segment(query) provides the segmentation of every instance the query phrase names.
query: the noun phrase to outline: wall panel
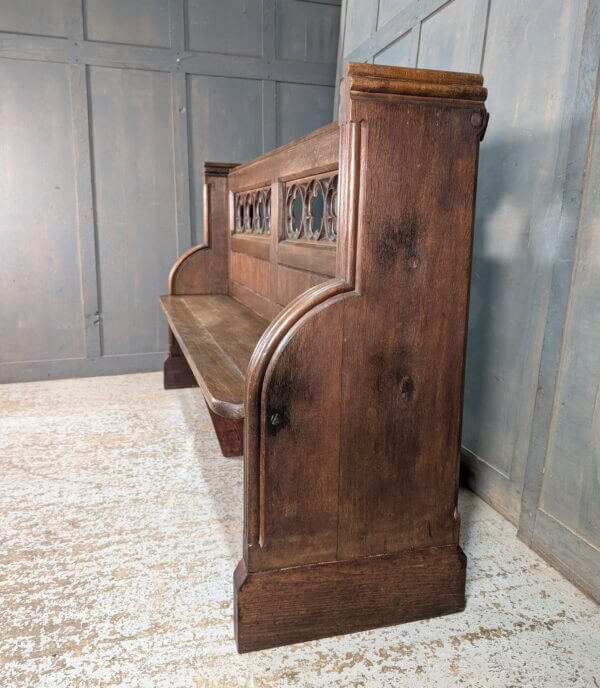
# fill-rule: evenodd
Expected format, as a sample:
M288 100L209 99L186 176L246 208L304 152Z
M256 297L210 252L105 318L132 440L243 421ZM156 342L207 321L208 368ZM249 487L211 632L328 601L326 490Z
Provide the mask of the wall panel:
M94 170L100 297L102 309L102 350L105 355L144 353L162 351L166 346L166 334L156 296L164 287L165 279L176 256L177 245L174 223L175 214L170 79L166 73L91 67L89 73L92 143Z
M346 0L345 24L344 29L343 54L345 57L354 50L370 37L375 27L377 15L377 2L372 0Z
M333 100L334 92L333 87L317 86L289 83L277 83L277 141L279 146L291 140L299 137L331 121L331 104Z
M73 135L69 96L69 68L63 64L15 60L0 60L0 269L0 363L74 358L85 354L80 264L78 247L75 166L72 145Z
M405 66L413 66L412 59L413 36L412 31L408 31L390 44L380 52L374 56L374 63L377 64Z
M473 23L477 18L472 10L475 0L452 0L424 20L422 24L417 66L421 68L440 69L445 69L457 71L468 71L472 67L469 63Z
M387 23L391 19L396 16L408 6L411 4L412 0L380 0L379 5L377 27L378 29Z
M73 0L0 0L0 31L45 36L66 37L68 34L69 14L74 5Z
M549 405L550 428L546 445L529 460L520 530L524 538L582 585L587 591L600 600L600 135L598 129L600 114L600 101L591 81L582 88L576 99L580 105L595 100L593 140L588 152L588 171L577 237L575 242L567 226L565 234L571 254L563 250L560 265L568 277L572 273L572 284L556 275L565 301L566 323L559 331L560 321L549 321L549 326L562 333L562 345L555 346L559 359L556 377L556 392ZM546 354L552 340L547 331L544 348ZM593 61L597 55L597 43L589 54ZM595 25L600 28L600 12Z
M120 0L83 0L84 6L85 36L89 40L155 47L169 47L169 0L128 0L124 2Z
M195 244L203 235L203 167L205 161L242 162L259 155L263 152L262 114L262 82L257 80L200 76L189 75L188 82L189 129L191 160L192 240Z
M497 471L490 497L516 520L519 514L524 471L527 459L546 311L540 306L547 301L559 216L552 175L558 173L561 119L570 83L570 40L578 16L573 4L552 0L544 6L516 1L491 4L484 70L489 90L488 108L493 119L481 149L470 310L464 415L463 444L472 454L485 460L473 470ZM546 21L550 16L557 41L548 42L542 32L523 33L520 27ZM522 67L533 52L537 56L535 75Z
M208 3L204 0L186 0L186 46L189 50L237 55L257 56L262 54L262 37L263 5L262 0L222 0Z
M277 28L277 55L280 59L328 63L335 62L337 53L337 40L340 18L339 5L325 5L299 0L277 0L277 12L276 16Z

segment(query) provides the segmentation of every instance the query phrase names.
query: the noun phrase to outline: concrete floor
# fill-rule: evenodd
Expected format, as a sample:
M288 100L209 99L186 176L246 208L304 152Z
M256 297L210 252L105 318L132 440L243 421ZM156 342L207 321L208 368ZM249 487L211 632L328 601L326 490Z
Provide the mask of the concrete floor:
M600 688L600 609L515 538L515 529L472 493L461 493L462 545L468 557L467 610L458 615L240 656L235 653L231 624L232 572L241 552L242 462L222 457L197 390L163 392L159 373L0 386L0 688L162 687L166 688L299 686L438 687Z

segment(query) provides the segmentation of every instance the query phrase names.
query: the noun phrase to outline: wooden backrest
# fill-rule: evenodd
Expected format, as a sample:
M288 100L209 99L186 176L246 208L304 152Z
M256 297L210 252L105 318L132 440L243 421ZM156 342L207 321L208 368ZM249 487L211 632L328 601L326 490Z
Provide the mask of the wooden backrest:
M270 321L286 304L311 287L335 276L337 236L337 189L339 154L339 126L333 123L289 144L230 170L227 177L229 213L229 277L228 290L231 295Z

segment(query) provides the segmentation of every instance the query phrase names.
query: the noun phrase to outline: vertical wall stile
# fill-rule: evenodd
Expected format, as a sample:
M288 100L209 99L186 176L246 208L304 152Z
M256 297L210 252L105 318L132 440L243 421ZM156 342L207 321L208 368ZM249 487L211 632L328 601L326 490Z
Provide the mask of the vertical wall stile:
M412 28L411 32L410 57L410 65L414 67L418 67L418 59L420 46L421 36L422 22L418 21Z
M188 128L188 114L187 79L185 71L181 69L182 56L186 48L185 41L185 23L184 0L169 0L170 42L171 50L175 51L175 62L174 69L171 74L171 83L173 103L172 108L173 146L174 155L177 250L179 254L188 249L194 242L193 229L191 219L190 176Z
M102 316L98 282L99 278L95 218L91 138L90 133L90 110L89 106L87 65L81 62L77 55L78 42L84 40L84 26L83 3L75 1L68 20L67 29L72 48L69 63L69 71L73 136L74 160L76 180L77 217L81 280L81 291L85 338L86 359L93 359L102 355Z
M262 37L262 46L263 56L270 68L269 78L262 81L262 153L274 149L278 144L277 117L276 82L273 75L274 71L274 62L276 58L276 0L263 0Z

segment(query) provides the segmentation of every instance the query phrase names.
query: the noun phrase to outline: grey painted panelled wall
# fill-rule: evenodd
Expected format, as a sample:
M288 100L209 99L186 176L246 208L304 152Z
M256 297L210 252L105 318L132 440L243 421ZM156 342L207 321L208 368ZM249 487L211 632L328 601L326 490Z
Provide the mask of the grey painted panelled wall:
M600 0L343 0L337 81L347 60L484 73L491 119L480 155L464 407L463 456L468 480L475 491L519 526L519 535L587 591L600 598L600 192L600 144L598 132L598 63L600 55Z
M205 160L245 161L331 121L340 17L339 0L0 0L0 339L0 382L71 376L156 370L161 367L166 347L166 328L157 304L158 295L164 292L168 273L176 255L202 240L203 167Z

